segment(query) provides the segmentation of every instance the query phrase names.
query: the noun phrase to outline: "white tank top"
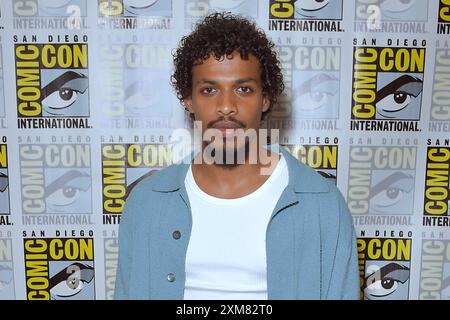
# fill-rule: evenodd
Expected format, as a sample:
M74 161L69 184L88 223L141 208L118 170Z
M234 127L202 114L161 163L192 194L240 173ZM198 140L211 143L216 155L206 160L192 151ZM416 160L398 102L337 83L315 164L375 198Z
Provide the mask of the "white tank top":
M289 180L286 162L282 154L280 160L270 177L256 190L250 194L239 198L231 199L217 198L206 193L199 188L195 181L190 167L185 179L185 184L191 207L193 224L186 257L186 279L184 296L185 300L203 299L208 300L222 299L249 300L267 300L266 247L265 243L266 231L271 215L280 196L287 185Z

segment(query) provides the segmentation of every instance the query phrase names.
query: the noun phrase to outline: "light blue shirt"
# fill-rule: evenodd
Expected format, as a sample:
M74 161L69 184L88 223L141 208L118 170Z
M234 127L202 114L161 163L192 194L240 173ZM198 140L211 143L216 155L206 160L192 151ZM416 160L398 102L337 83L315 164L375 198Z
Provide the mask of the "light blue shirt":
M289 174L289 182L280 197L273 211L267 228L266 241L267 273L268 300L283 299L358 299L360 293L355 231L347 206L340 192L333 184L293 157L283 148L279 148L286 160ZM189 202L184 183L189 164L184 163L170 166L143 180L135 187L128 197L122 216L119 231L119 258L115 288L115 299L151 299L182 300L184 295L186 254L192 226L192 220Z

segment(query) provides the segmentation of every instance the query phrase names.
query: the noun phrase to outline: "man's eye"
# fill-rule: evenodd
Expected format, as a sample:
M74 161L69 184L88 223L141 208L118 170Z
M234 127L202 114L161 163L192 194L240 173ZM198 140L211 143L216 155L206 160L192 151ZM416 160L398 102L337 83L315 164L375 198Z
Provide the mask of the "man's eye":
M248 87L239 87L238 90L239 92L246 93L251 93L252 91L252 89Z
M209 88L205 88L201 89L201 92L206 94L210 94L214 92L216 90L212 88L207 87Z

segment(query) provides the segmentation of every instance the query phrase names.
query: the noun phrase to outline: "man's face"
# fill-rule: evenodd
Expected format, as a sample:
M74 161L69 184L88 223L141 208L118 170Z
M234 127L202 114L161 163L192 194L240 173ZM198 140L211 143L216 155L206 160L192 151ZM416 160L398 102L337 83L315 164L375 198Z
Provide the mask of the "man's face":
M270 103L269 98L263 94L260 72L260 64L257 58L250 54L247 60L243 60L238 52L234 52L231 59L225 57L219 61L212 55L206 60L192 68L192 95L184 100L186 106L189 112L193 113L196 121L201 121L203 130L214 128L219 130L225 143L230 140L228 137L234 134L236 129L243 129L246 133L248 129L259 130L262 113L268 110ZM239 150L243 145L239 139L234 139L235 144L234 151Z

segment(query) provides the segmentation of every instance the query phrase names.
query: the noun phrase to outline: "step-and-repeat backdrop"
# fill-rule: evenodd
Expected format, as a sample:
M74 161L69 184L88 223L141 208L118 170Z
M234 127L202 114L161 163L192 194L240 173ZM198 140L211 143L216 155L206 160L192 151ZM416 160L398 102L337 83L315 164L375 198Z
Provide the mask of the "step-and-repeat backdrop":
M172 164L171 133L178 128L189 128L192 124L177 100L169 83L172 66L172 51L198 20L212 11L231 11L255 20L277 45L286 87L266 126L281 129L281 143L299 159L336 183L346 199L357 231L361 292L361 299L450 299L449 167L450 163L450 0L116 0L2 0L0 7L0 299L111 299L114 291L118 246L117 237L121 214L128 192L139 178Z

